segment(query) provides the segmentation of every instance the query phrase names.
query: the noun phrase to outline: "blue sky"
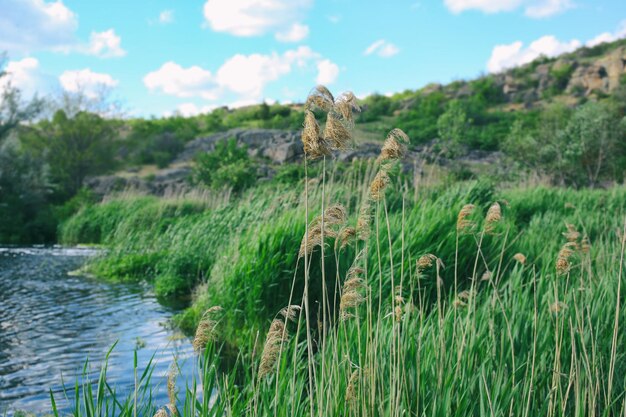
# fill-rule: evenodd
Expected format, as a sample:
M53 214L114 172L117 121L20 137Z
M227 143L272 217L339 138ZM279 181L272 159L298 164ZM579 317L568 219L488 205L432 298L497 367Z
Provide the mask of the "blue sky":
M9 79L28 95L36 91L43 95L81 89L87 96L105 90L121 101L128 114L142 116L170 114L177 111L189 116L224 104L232 107L264 101L301 102L316 83L323 83L334 91L350 90L361 96L375 92L384 94L422 87L428 83L470 78L529 61L541 54L554 55L582 46L626 37L626 2L622 0L296 0L107 0L0 0L0 51L7 51Z

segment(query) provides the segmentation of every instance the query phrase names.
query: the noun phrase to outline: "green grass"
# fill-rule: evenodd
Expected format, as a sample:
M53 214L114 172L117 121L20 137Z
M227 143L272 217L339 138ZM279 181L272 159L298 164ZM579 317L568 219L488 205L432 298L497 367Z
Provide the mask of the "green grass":
M624 330L622 274L624 246L619 237L626 214L626 188L618 187L607 190L575 190L551 188L498 189L477 181L423 188L398 175L382 201L375 203L371 237L339 251L333 239L326 239L323 274L319 246L312 255L307 275L297 253L305 228L305 200L309 202L309 219L320 213L321 204L343 203L349 215L347 222L353 226L374 172L372 167L348 169L340 177L331 163L326 172L326 182L309 181L306 200L303 185L267 184L248 191L237 200L219 203L212 200L169 200L129 196L84 209L65 224L62 233L67 242L104 243L111 250L91 266L92 271L113 279L153 279L158 293L165 298L193 295L189 308L176 321L192 332L206 308L218 305L224 309L219 322L219 336L199 362L197 380L180 391L176 403L182 416L239 415L374 415L465 416L470 415L525 416L610 416L625 411L626 365ZM310 309L287 327L290 337L282 345L275 373L260 380L257 375L269 322L288 303L305 307L307 301ZM338 321L339 289L358 250L365 249L363 261L366 300L348 321ZM555 269L558 252L565 243L568 222L591 241L590 251L574 250L569 273L560 276ZM471 233L457 233L457 213L465 203L476 204ZM503 215L492 233L485 233L484 215L494 201L500 202ZM431 252L443 262L441 268L416 269L417 258ZM523 266L512 257L521 252L528 258ZM150 404L152 412L166 404ZM303 297L308 276L308 298Z

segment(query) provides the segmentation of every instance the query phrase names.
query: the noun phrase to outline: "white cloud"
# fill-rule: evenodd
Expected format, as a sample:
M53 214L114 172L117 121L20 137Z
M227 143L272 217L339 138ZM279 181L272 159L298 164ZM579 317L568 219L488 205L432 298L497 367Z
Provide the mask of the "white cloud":
M306 10L310 7L312 0L207 0L204 6L204 18L213 30L220 32L225 32L237 36L255 36L262 35L268 32L279 33L289 30L293 23L299 21Z
M337 78L339 74L339 67L334 63L327 59L321 61L317 64L318 72L316 79L316 84L328 85L333 83Z
M93 72L88 68L80 70L71 70L63 72L59 77L59 81L63 89L70 93L82 93L88 98L96 98L103 93L117 86L119 82L111 77L109 74Z
M7 85L9 85L18 89L26 96L31 96L36 93L37 90L40 83L39 62L36 58L28 57L21 60L8 62L4 69L6 71L6 75L0 78L0 91L4 90Z
M309 26L298 23L294 23L288 30L282 32L278 32L274 35L276 39L281 42L296 42L300 41L304 39L308 36L309 32Z
M164 24L168 24L173 22L174 18L174 14L173 10L164 10L160 12L159 17L159 23Z
M318 71L318 78L328 82L334 81L339 71L337 65L326 59L305 45L281 54L274 53L266 55L262 54L253 54L247 55L237 54L228 59L213 73L206 69L196 66L185 68L174 62L168 62L162 65L158 70L148 73L144 78L144 83L149 90L161 92L179 97L199 97L208 100L218 100L226 94L234 94L237 98L237 102L248 104L258 102L262 99L266 85L292 72L294 68L308 69L314 64Z
M214 89L212 73L197 66L193 66L188 68L184 68L175 62L170 61L162 65L158 70L148 73L143 80L144 84L149 90L154 91L159 90L166 94L181 97L189 97L198 96L207 99L214 99L216 95Z
M573 6L571 0L444 0L446 7L454 13L460 13L467 10L477 10L488 13L508 12L519 8L523 8L526 15L532 18L543 18L565 11Z
M78 25L77 15L65 5L62 0L53 1L37 0L0 0L0 50L4 50L13 55L22 55L39 50L47 50L57 52L69 53L73 52L97 56L105 58L122 56L126 53L121 47L121 40L112 29L102 32L92 32L89 43L80 41L76 36Z
M364 51L364 55L370 55L376 53L378 56L386 58L396 55L399 51L398 47L392 43L388 42L383 39L380 39L373 43Z
M561 42L555 37L550 35L544 36L532 42L528 47L524 47L523 42L517 41L507 45L498 45L494 47L490 58L487 64L488 71L493 72L498 72L505 69L521 65L528 63L541 56L552 57L559 55L563 53L570 52L582 46L581 42L575 39L568 42Z
M121 47L121 38L117 35L113 29L101 32L92 32L90 38L89 44L83 47L77 48L86 54L97 56L103 58L121 57L126 55L126 51Z
M490 57L487 63L487 68L489 72L498 72L508 68L526 64L541 56L552 57L572 51L583 46L582 42L576 39L568 41L560 41L555 36L549 35L535 40L526 47L522 41L518 41L508 44L496 45L493 49ZM623 20L614 32L605 32L598 35L584 43L585 46L592 47L604 42L611 42L622 38L626 38L626 20Z
M175 113L182 115L184 117L191 117L196 115L209 113L218 106L212 105L202 106L200 107L193 103L183 103L178 105ZM169 114L169 112L165 114Z
M16 54L22 54L41 49L58 49L73 43L75 39L74 35L78 25L77 17L71 10L64 5L62 1L47 2L43 0L0 0L0 49Z
M620 24L617 30L613 33L609 32L605 32L598 35L585 43L586 46L591 47L595 46L601 43L607 42L611 42L626 37L626 19L620 23Z

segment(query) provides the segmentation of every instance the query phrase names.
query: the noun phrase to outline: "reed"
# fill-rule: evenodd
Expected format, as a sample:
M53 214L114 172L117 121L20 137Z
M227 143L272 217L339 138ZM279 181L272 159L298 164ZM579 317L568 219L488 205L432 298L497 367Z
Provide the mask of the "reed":
M329 114L349 130L356 109L350 93L334 97L328 89L318 86L307 99L310 133L303 132L308 165L321 157L319 182L305 178L306 194L286 186L265 185L224 206L204 211L184 207L183 200L166 209L160 201L143 197L108 202L80 213L67 225L67 235L80 236L79 230L98 229L111 249L97 264L143 255L158 274L182 275L195 267L193 304L178 320L194 325L199 374L165 404L157 404L141 392L156 385L141 377L137 391L138 415L173 415L176 409L181 417L228 416L421 416L425 415L574 416L622 416L626 410L626 352L618 347L626 343L626 330L621 310L626 203L625 187L597 190L486 188L478 182L435 185L413 194L413 184L394 166L406 153L407 137L395 129L382 139L381 154L361 176L362 169L340 179L331 174L338 163L329 158L340 145L321 132L313 111ZM114 415L132 415L132 395L107 389L104 370L101 396L89 396L90 383L77 384L78 406L69 411L76 417L99 415L92 410L115 410ZM223 366L226 350L237 347L228 367Z

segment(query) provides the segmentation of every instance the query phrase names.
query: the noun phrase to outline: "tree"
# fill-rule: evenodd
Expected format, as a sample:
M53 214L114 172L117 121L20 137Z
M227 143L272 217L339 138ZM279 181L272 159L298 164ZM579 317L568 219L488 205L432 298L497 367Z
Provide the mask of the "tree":
M110 170L114 167L114 162L113 140L116 132L114 123L96 114L82 111L70 118L63 110L57 110L51 121L45 121L40 124L35 134L34 141L39 142L47 156L51 177L57 188L57 198L62 201L73 196L82 187L85 177L93 175L98 175Z
M514 124L504 144L504 150L516 160L529 168L549 174L559 185L569 185L577 187L586 186L594 187L604 180L622 180L624 173L619 170L626 154L624 142L625 136L625 124L615 106L608 103L589 102L573 112L565 106L557 105L547 108L542 115L536 129L529 129L520 122Z
M447 110L438 118L437 123L438 132L445 145L446 151L452 156L456 156L461 152L461 148L464 136L469 126L470 122L463 107L459 101L454 100L449 103Z

